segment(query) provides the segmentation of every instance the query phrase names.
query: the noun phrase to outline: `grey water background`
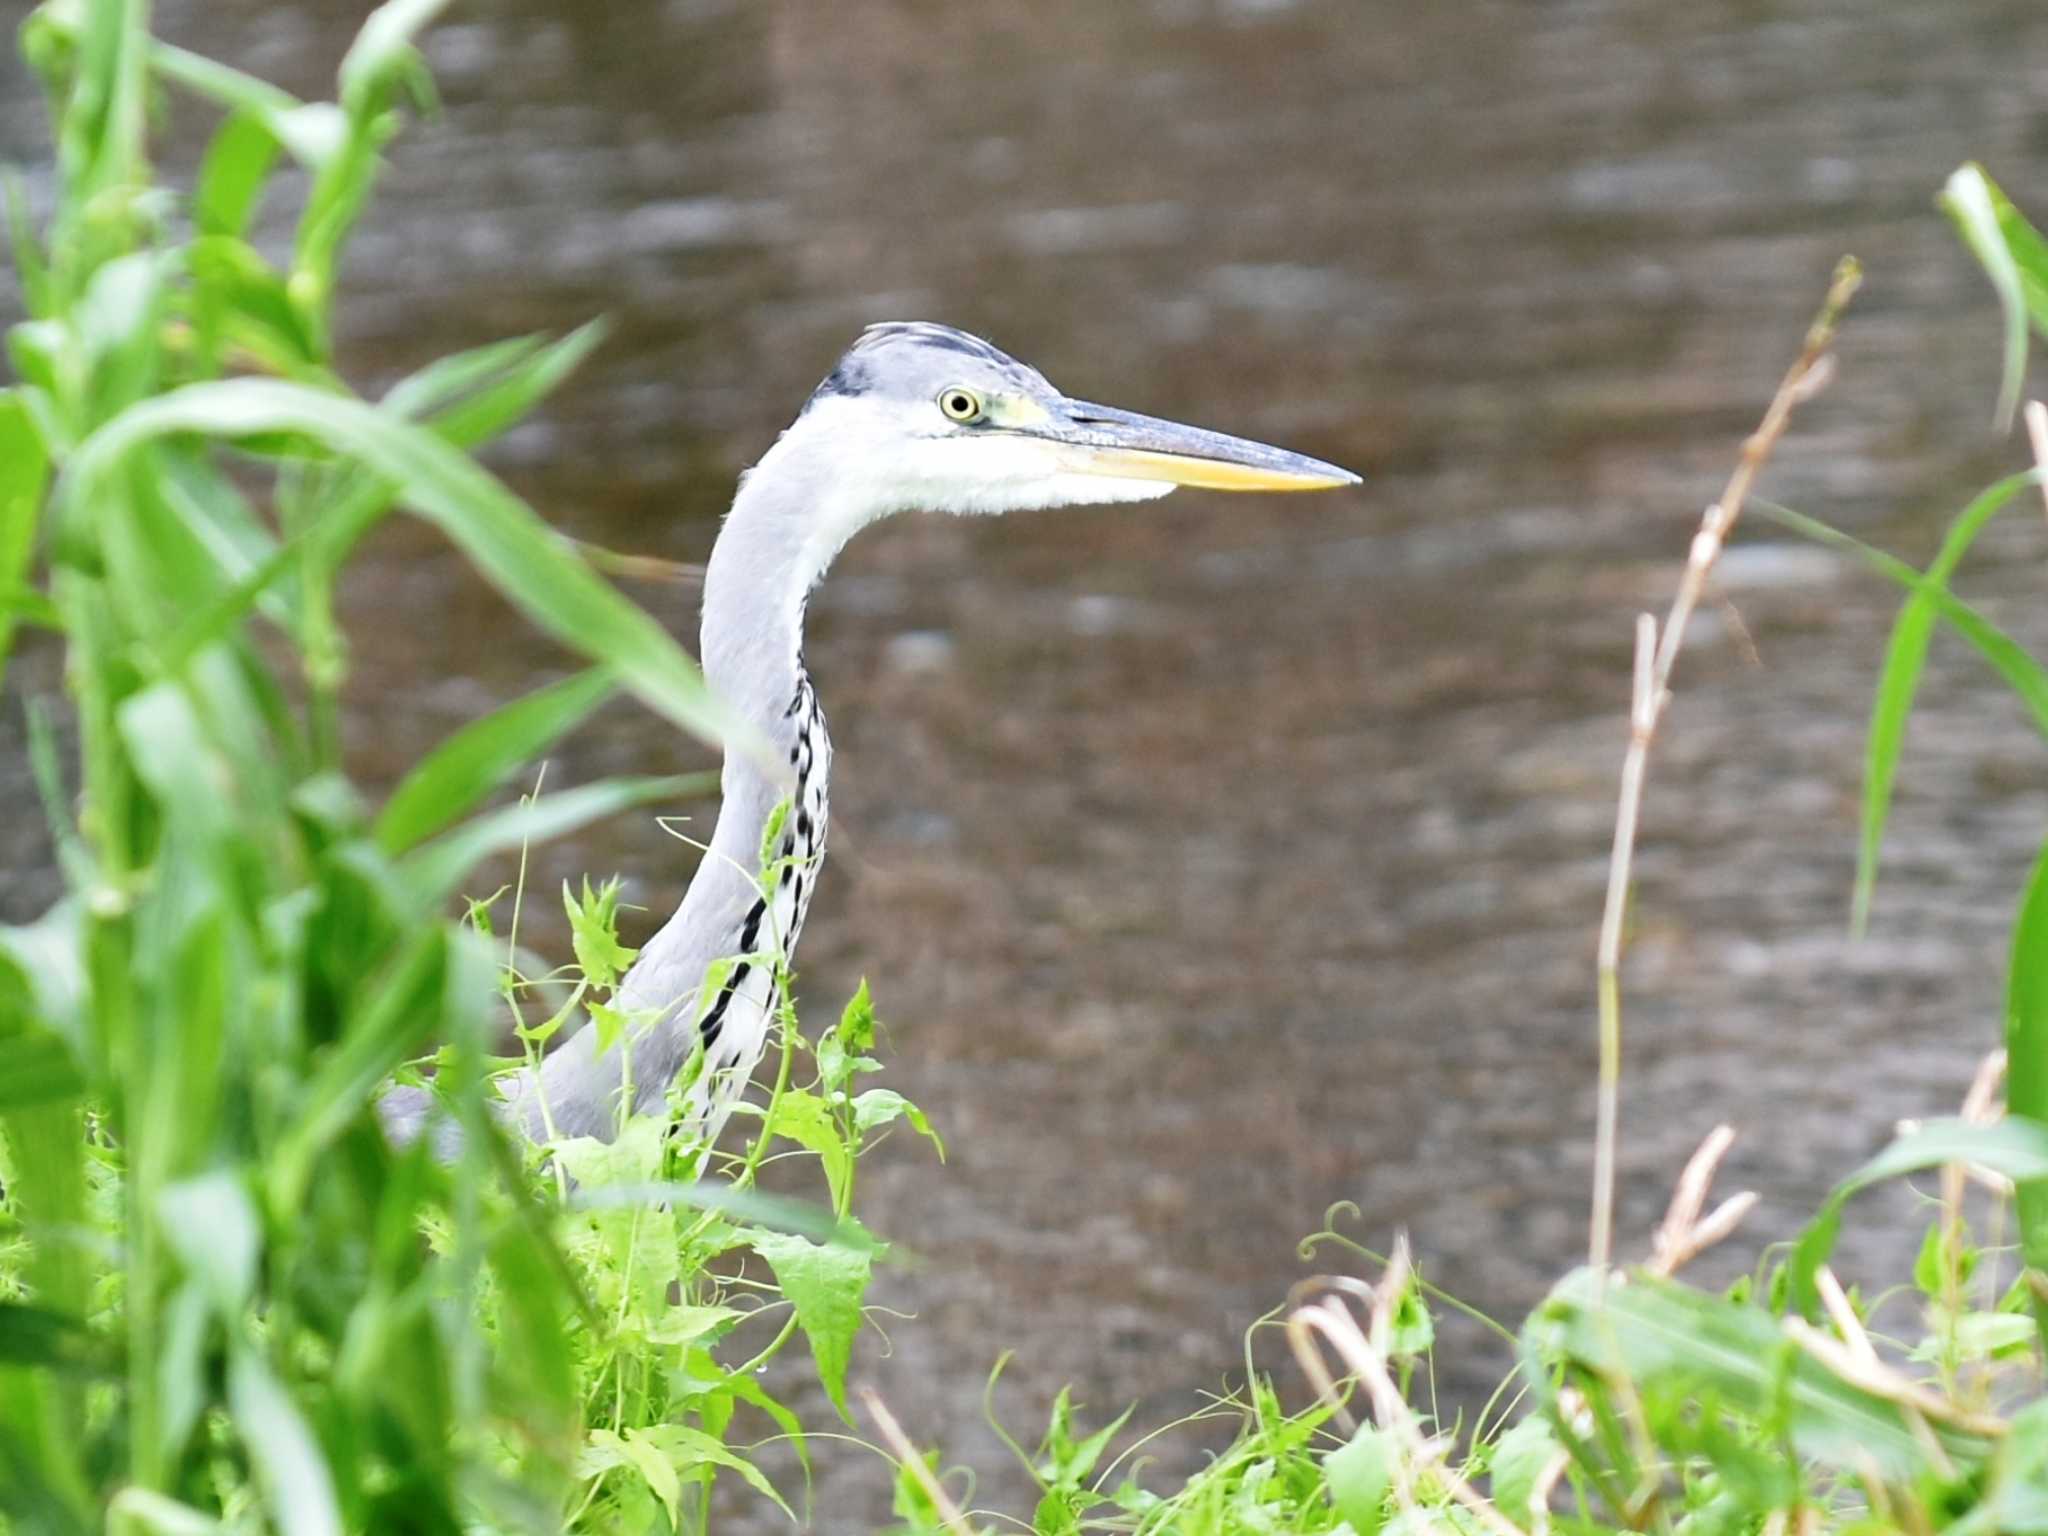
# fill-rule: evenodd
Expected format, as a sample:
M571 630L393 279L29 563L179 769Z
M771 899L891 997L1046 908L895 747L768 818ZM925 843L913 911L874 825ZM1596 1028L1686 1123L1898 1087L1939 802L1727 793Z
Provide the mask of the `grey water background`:
M1594 1097L1593 952L1620 756L1633 614L1666 605L1700 507L1716 493L1844 250L1869 267L1831 390L1799 415L1763 490L1924 563L1949 512L2024 453L1990 429L1998 332L1990 291L1931 204L1945 176L1971 156L2048 215L2048 12L2019 0L1664 1L1047 0L1021 5L510 1L457 8L426 44L445 110L404 134L347 269L344 358L366 386L451 348L609 313L611 341L493 464L562 528L620 550L701 561L733 483L867 320L934 317L989 335L1079 394L1286 443L1365 471L1361 492L1293 500L1212 497L976 522L909 517L861 536L811 604L810 655L836 738L834 855L799 960L809 1017L826 1018L866 974L888 1025L889 1075L947 1134L948 1162L901 1136L864 1172L863 1216L918 1256L877 1285L892 1348L866 1347L855 1369L999 1504L1028 1505L1028 1485L980 1419L983 1377L1015 1349L995 1401L1028 1443L1061 1382L1101 1417L1136 1399L1147 1424L1189 1409L1240 1371L1242 1331L1312 1268L1295 1245L1347 1200L1346 1230L1376 1248L1406 1228L1432 1280L1512 1324L1584 1247ZM2048 822L2048 758L2016 707L1954 641L1939 643L1909 748L1870 939L1846 941L1862 732L1895 593L1759 524L1744 530L1692 635L1652 778L1632 917L1619 1233L1639 1254L1684 1156L1720 1120L1743 1133L1725 1180L1765 1199L1714 1275L1748 1264L1905 1117L1948 1110L1997 1036L2009 910ZM428 531L394 520L352 575L349 754L371 782L569 662L531 634ZM163 34L309 95L323 93L364 5L161 0ZM650 928L688 880L690 851L634 817L538 858L534 888L618 869ZM2045 649L2039 509L2023 507L1988 539L1965 587L2025 642ZM707 765L707 752L620 706L553 762L549 782ZM2 753L9 916L28 916L53 889L10 702ZM820 1445L817 1526L854 1529L887 1511L881 1463ZM1450 1320L1435 1369L1450 1402L1475 1403L1510 1366L1502 1345ZM15 63L0 74L0 155L42 161L40 106ZM1852 1274L1900 1261L1900 1239L1866 1227L1844 1249ZM694 592L646 585L635 593L694 641ZM1175 1469L1215 1442L1197 1435L1156 1448ZM43 651L9 691L57 686Z

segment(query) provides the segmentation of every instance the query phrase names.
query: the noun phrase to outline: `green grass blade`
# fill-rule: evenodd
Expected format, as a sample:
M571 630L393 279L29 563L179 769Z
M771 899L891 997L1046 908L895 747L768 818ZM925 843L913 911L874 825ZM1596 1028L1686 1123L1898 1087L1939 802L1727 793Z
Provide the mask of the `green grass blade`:
M1877 572L1907 589L1910 595L1890 635L1867 736L1858 864L1852 907L1851 932L1860 937L1866 929L1882 844L1906 728L1937 617L1946 621L1985 658L2027 706L2044 736L2048 736L2048 673L1994 624L1947 590L1946 582L1981 529L2022 490L2041 481L2039 470L2008 478L1979 496L1957 519L1926 573L1792 509L1766 502L1755 504L1760 515L1819 543L1851 553Z
M607 668L593 668L525 696L456 732L409 773L392 794L375 823L377 840L386 853L399 854L455 821L582 721L611 693L615 683Z
M2008 981L2006 1021L2008 1115L2048 1130L2048 848L2044 848L2029 878L2014 926ZM2021 1258L2029 1270L2048 1277L2048 1178L2019 1180L2017 1190ZM2048 1343L2048 1302L2034 1291L2034 1313Z
M426 900L438 902L455 893L468 872L484 859L568 834L626 809L661 800L678 800L707 792L716 779L707 775L612 779L537 798L480 815L409 854L400 864L406 878Z
M2028 308L2020 273L2001 227L1997 204L2004 200L1979 165L1969 162L1951 175L1938 201L1984 269L1998 297L2004 321L2004 359L1995 420L2001 433L2011 427L2024 377L2027 350Z
M80 445L60 487L71 486L70 505L85 505L126 457L154 437L186 431L228 437L281 432L307 435L364 463L401 488L400 497L454 540L492 583L539 626L594 662L609 665L642 700L680 726L705 738L759 748L753 734L712 698L688 657L658 623L612 588L520 499L454 447L427 429L403 422L361 402L273 380L237 379L186 386L131 407Z
M303 1200L316 1160L368 1103L391 1072L415 1051L436 1020L447 960L447 935L443 928L434 925L413 943L346 1026L341 1046L328 1057L307 1089L269 1158L267 1198L278 1220L287 1220Z
M285 1536L342 1536L344 1528L333 1476L322 1447L288 1392L253 1347L235 1349L228 1371L228 1403L235 1425L247 1446L277 1530Z
M562 383L604 337L606 324L594 319L535 353L509 364L499 377L437 414L431 424L436 432L451 442L472 447L496 437L523 418Z
M536 353L545 342L541 335L525 335L491 342L437 359L399 380L386 392L379 403L384 410L401 417L418 419L481 387L488 380Z
M280 145L272 130L256 117L236 112L217 131L202 162L193 199L194 218L202 233L239 238L244 235L276 160Z
M1899 1138L1835 1189L1795 1244L1789 1264L1790 1297L1794 1309L1809 1317L1818 1317L1820 1303L1814 1277L1829 1257L1839 1230L1842 1211L1850 1197L1870 1186L1905 1174L1954 1162L1974 1163L2022 1182L2048 1179L2048 1125L2017 1117L1982 1125L1949 1118L1929 1121L1911 1134Z
M41 505L51 466L41 437L20 390L0 391L0 591L12 592L26 585L37 534ZM10 609L0 609L0 677L4 677L17 618Z

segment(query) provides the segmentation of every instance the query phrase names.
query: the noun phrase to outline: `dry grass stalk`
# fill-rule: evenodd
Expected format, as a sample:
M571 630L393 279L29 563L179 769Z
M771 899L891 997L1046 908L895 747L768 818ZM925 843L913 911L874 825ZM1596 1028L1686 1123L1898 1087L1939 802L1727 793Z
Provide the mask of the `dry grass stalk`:
M1944 1300L1953 1309L1960 1309L1962 1284L1960 1269L1965 1183L1972 1178L2003 1194L2011 1194L2012 1181L1982 1166L1958 1162L1943 1165L1941 1177L1942 1219L1945 1257ZM1980 1064L1961 1106L1961 1119L1970 1124L1992 1124L2003 1115L1997 1097L2006 1069L2006 1052L2002 1048L1989 1053ZM2040 410L2039 402L2031 402L2028 414L2030 431ZM2048 412L2041 412L2043 430L2048 432Z
M1434 1476L1453 1500L1473 1514L1495 1536L1529 1536L1443 1461L1451 1439L1428 1436L1386 1364L1395 1314L1412 1274L1406 1235L1397 1238L1387 1269L1377 1287L1366 1287L1355 1281L1335 1286L1342 1293L1370 1292L1372 1303L1367 1325L1363 1329L1341 1296L1302 1304L1290 1309L1285 1327L1291 1349L1324 1398L1346 1422L1336 1382L1322 1356L1317 1335L1337 1354L1350 1376L1363 1384L1373 1407L1374 1422L1394 1439L1393 1477L1396 1496L1404 1514L1416 1510L1415 1487L1419 1474Z
M1865 1361L1849 1345L1795 1316L1782 1319L1782 1331L1822 1364L1848 1384L1902 1406L1916 1409L1926 1417L1987 1438L2004 1438L2009 1428L2003 1420L1972 1412L1932 1392L1881 1361Z
M1699 602L1727 536L1736 524L1754 481L1786 429L1793 408L1823 387L1832 372L1826 357L1841 315L1862 280L1859 265L1846 257L1837 268L1823 305L1807 333L1800 353L1781 382L1756 432L1745 441L1739 461L1719 500L1706 509L1676 595L1661 631L1650 614L1639 615L1629 744L1624 758L1598 959L1600 1069L1589 1258L1602 1276L1611 1262L1620 1059L1620 1001L1618 977L1624 915L1649 752L1669 697L1670 681L1689 618Z
M1727 1237L1755 1205L1759 1197L1751 1190L1730 1197L1703 1218L1701 1214L1720 1163L1735 1139L1733 1128L1723 1123L1712 1131L1683 1169L1665 1218L1654 1235L1649 1271L1668 1278L1689 1261Z
M918 1483L939 1513L948 1531L954 1536L976 1536L965 1517L878 1393L872 1387L862 1386L857 1394L892 1454Z
M1853 1358L1865 1369L1884 1369L1877 1350L1842 1286L1830 1267L1822 1266L1816 1273L1815 1282L1826 1312ZM1922 1413L1912 1404L1900 1403L1901 1412L1910 1430L1928 1453L1931 1461L1947 1475L1953 1475L1952 1463Z

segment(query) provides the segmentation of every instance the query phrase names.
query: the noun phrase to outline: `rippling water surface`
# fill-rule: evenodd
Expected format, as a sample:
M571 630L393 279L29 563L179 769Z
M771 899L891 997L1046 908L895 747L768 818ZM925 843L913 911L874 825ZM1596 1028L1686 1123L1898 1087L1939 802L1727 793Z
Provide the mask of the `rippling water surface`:
M1967 491L2020 459L1988 431L1996 359L1992 301L1930 204L1944 176L1972 155L2048 212L2048 12L2011 0L1903 8L1874 0L1559 0L1414 6L1389 0L1041 0L1033 6L513 0L459 8L428 44L446 111L406 136L349 268L346 357L366 384L478 340L610 313L614 338L543 419L513 435L494 463L565 529L619 548L699 561L732 485L866 320L921 315L986 333L1077 393L1287 443L1367 472L1364 491L1289 502L1213 497L977 523L907 518L861 537L813 603L810 652L838 744L833 863L806 939L801 989L816 1018L869 975L891 1028L891 1075L948 1133L949 1164L903 1141L868 1176L867 1217L921 1257L882 1282L895 1350L860 1362L917 1434L980 1468L984 1494L1021 1504L1022 1482L978 1417L982 1378L1000 1350L1019 1351L996 1399L1029 1440L1059 1382L1094 1408L1163 1421L1233 1370L1242 1330L1304 1271L1293 1246L1347 1199L1369 1244L1405 1226L1436 1282L1512 1321L1583 1246L1593 1094L1592 963L1636 609L1666 602L1692 526L1764 403L1841 251L1870 268L1832 390L1800 416L1765 489L1920 559ZM1946 641L1915 724L1871 941L1844 942L1862 723L1893 599L1829 557L1750 529L1695 630L1652 784L1633 916L1620 1231L1640 1251L1683 1156L1720 1119L1744 1132L1730 1174L1764 1192L1741 1263L1907 1116L1949 1107L1996 1036L2006 915L2048 817L2047 759L2013 705ZM354 574L350 750L364 774L387 778L452 727L565 667L422 529L394 523ZM362 7L160 0L164 33L307 93L321 92ZM653 923L688 879L688 851L635 821L547 856L537 879L620 868ZM2037 521L2011 518L1969 584L2024 639L2048 647ZM703 764L702 751L620 707L556 765L557 780ZM879 1463L821 1450L820 1526L846 1529L886 1506ZM1500 1346L1451 1326L1438 1376L1466 1400L1507 1369ZM41 156L37 105L19 73L0 74L0 153ZM13 816L10 911L33 911L52 884L28 817ZM640 596L689 632L695 594L649 587ZM11 736L0 774L18 807L26 774ZM1850 1267L1897 1257L1866 1239Z

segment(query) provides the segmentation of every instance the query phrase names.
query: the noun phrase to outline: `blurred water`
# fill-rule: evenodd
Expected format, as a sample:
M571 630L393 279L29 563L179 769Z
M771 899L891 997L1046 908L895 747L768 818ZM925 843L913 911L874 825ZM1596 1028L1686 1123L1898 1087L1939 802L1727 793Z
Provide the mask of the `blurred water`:
M1842 250L1870 267L1831 392L1801 414L1765 490L1923 559L1947 510L2021 454L1988 431L1997 341L1989 293L1930 205L1958 161L1983 157L2020 201L2048 213L2048 14L2015 0L1900 8L1877 0L1552 0L1419 7L1388 0L1043 0L1031 7L624 0L594 7L511 1L461 10L429 43L447 110L405 137L349 270L347 358L367 384L457 345L609 312L614 338L543 420L513 435L494 462L566 529L620 548L701 560L737 471L761 451L864 321L923 315L984 332L1080 394L1272 439L1367 471L1364 492L1282 503L1215 498L977 523L906 519L862 537L812 604L811 655L839 745L833 864L802 955L813 1018L869 975L891 1028L891 1081L933 1112L952 1156L892 1145L867 1179L867 1219L922 1257L882 1282L881 1300L919 1315L859 1365L919 1435L978 1467L985 1494L1017 1506L1024 1485L978 1417L982 1378L1000 1350L1019 1351L996 1399L1029 1440L1059 1382L1097 1410L1163 1420L1232 1372L1242 1330L1304 1271L1293 1245L1343 1199L1375 1246L1405 1225L1433 1280L1512 1321L1583 1246L1593 1077L1592 955L1620 749L1632 613L1666 601L1700 506L1717 491ZM2014 706L1946 641L1913 735L1871 942L1844 943L1861 728L1893 598L1829 558L1751 528L1696 629L1653 775L1633 918L1620 1232L1640 1252L1683 1156L1720 1119L1744 1132L1730 1174L1766 1196L1729 1268L1780 1236L1901 1117L1950 1107L1997 1032L2007 912L2048 818L2047 760ZM564 667L422 530L394 523L355 574L350 752L385 778L458 723ZM324 85L363 6L161 0L164 33L310 94ZM654 921L687 880L688 852L636 822L547 856L537 881L619 867ZM701 764L703 753L623 707L605 715L556 769L558 779ZM2022 515L1990 542L1969 586L2038 650L2040 524ZM878 1462L820 1449L820 1527L846 1529L887 1506ZM1452 1325L1437 1372L1467 1402L1507 1369L1500 1347ZM0 153L41 155L36 105L19 73L0 75ZM49 891L29 816L12 817L13 913ZM641 596L691 631L693 593L647 588ZM1897 1256L1865 1238L1849 1267Z

